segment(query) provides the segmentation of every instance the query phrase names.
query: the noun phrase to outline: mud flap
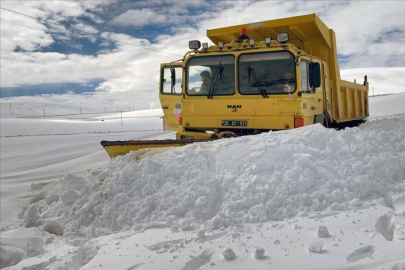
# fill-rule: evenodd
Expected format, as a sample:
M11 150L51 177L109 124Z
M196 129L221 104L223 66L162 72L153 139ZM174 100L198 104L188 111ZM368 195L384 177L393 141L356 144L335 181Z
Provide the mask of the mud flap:
M325 115L323 114L316 114L318 115L314 115L314 124L315 124L319 123L323 125L323 124L325 120Z

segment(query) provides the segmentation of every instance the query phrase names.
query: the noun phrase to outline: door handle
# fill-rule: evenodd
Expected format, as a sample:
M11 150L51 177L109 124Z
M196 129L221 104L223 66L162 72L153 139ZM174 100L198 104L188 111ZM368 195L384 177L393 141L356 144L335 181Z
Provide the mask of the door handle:
M169 107L167 106L162 106L162 109L169 109Z

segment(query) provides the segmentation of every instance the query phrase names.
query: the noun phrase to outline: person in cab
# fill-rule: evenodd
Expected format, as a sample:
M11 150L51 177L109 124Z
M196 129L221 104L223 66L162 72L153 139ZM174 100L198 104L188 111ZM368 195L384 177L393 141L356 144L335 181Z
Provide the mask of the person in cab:
M201 72L200 75L202 82L199 93L202 94L208 94L209 91L211 86L212 80L210 72L207 70L205 70Z

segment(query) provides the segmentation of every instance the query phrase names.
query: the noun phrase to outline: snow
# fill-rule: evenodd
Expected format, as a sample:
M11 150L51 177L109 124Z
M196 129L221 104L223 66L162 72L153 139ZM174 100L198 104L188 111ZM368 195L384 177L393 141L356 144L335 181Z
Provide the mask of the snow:
M176 148L142 150L111 160L99 144L100 140L151 139L173 138L174 133L161 131L161 111L128 112L121 125L121 114L59 116L55 119L1 118L1 238L0 267L10 269L278 269L405 269L405 105L405 92L387 96L370 97L370 119L359 127L337 131L314 125L298 129L189 145ZM34 108L35 104L26 103L18 109L25 112L24 108Z
M160 108L154 110L149 110L147 113L143 111L123 112L121 117L121 113L113 113L101 116L98 114L78 114L72 115L68 114L55 116L41 117L45 119L31 118L0 118L2 127L0 134L2 137L23 136L54 135L80 134L124 132L129 132L151 130L161 130L163 121L159 118L164 114ZM21 112L25 114L26 111Z

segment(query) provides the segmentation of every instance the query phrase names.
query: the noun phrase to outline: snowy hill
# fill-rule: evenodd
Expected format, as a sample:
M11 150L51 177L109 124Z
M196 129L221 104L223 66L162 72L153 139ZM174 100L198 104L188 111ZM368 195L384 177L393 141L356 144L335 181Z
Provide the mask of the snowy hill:
M388 115L403 114L405 109L405 102L405 93L397 93L399 94L380 96L371 97L369 98L370 108L370 116L379 116Z

